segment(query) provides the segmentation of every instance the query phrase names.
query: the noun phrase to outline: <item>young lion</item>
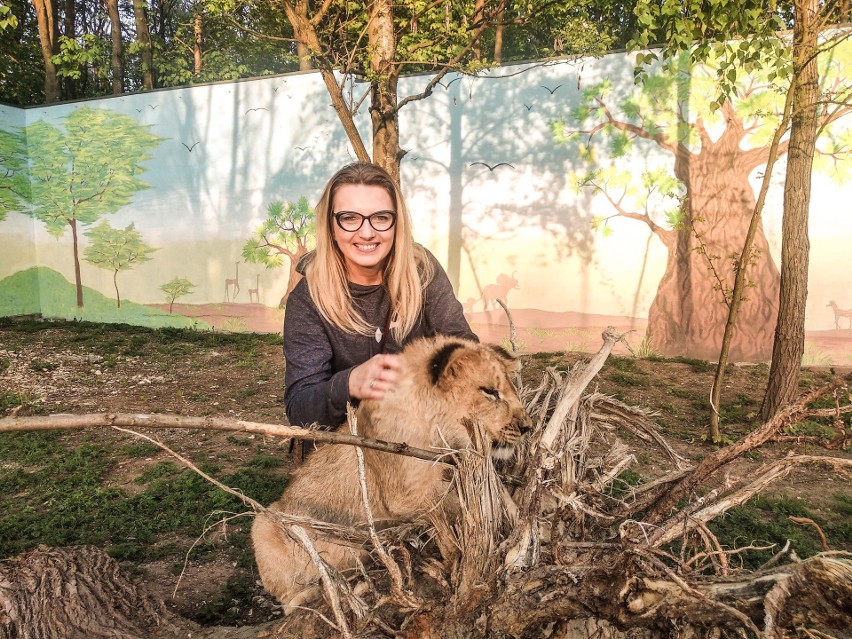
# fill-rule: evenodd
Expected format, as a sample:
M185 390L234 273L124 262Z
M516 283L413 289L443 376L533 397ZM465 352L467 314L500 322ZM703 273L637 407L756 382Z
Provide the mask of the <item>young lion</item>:
M495 456L508 457L531 423L509 378L517 363L501 348L457 338L440 336L413 342L402 352L403 366L398 385L381 400L363 401L357 411L359 435L395 442L404 442L416 448L443 450L471 447L471 438L465 423L476 419L486 428ZM281 498L269 509L350 526L361 526L366 520L361 494L355 448L344 445L326 445L313 453L295 473ZM365 468L371 509L375 519L387 523L414 519L426 513L446 492L445 465L364 448ZM289 610L317 596L318 571L305 550L269 518L260 514L253 524L252 535L257 563L264 587ZM341 571L355 566L354 550L316 539L315 546L326 561ZM338 430L348 432L347 424Z

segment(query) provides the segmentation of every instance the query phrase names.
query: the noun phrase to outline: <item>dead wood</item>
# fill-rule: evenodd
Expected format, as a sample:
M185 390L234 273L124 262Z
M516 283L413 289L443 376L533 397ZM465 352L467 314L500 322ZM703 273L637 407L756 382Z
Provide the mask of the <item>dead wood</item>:
M830 552L798 563L781 564L788 548L778 553L761 572L736 571L727 559L739 549L724 549L707 526L713 519L765 489L770 483L802 466L822 465L841 475L852 472L849 459L799 455L772 462L727 487L711 483L733 460L773 438L797 420L815 414L809 403L847 383L840 379L807 395L736 444L716 451L691 469L654 427L650 415L585 390L603 365L619 335L609 330L599 353L565 374L550 369L538 386L519 390L537 430L511 472L518 482L513 496L505 487L486 448L455 453L448 507L435 509L428 524L411 524L392 529L337 530L330 525L325 533L369 549L378 560L361 571L367 594L352 596L353 586L332 570L322 578L329 602L315 610L298 610L273 631L276 637L390 636L450 639L557 636L573 620L594 619L596 624L656 637L794 636L843 636L852 615L852 556ZM163 428L211 428L331 441L448 462L445 452L414 451L403 444L369 441L358 437L231 420L152 415L92 415L0 419L0 431L116 425ZM660 451L671 467L663 477L616 496L612 488L620 473L634 461L618 434L623 428ZM280 521L309 548L322 523L282 517ZM680 540L680 557L668 553L666 544ZM142 629L129 631L127 637L155 636ZM848 410L837 403L829 418ZM469 426L476 437L482 427L474 422ZM64 585L58 581L51 588L60 593Z
M354 445L431 461L445 460L446 455L411 447L404 443L389 442L312 428L308 429L282 425L214 417L200 417L165 414L90 413L77 415L70 414L24 417L8 417L0 419L0 432L55 430L66 430L97 427L114 427L164 429L191 429L253 433L290 439L311 440L321 443Z
M44 639L112 639L120 637L169 637L198 631L197 626L170 612L164 604L132 583L116 562L99 549L87 546L55 549L41 546L36 549L8 560L0 561L0 637L7 639L29 637Z
M697 488L708 481L709 477L721 468L742 455L759 447L783 429L795 423L811 413L807 405L847 384L851 377L847 376L843 378L837 378L819 388L814 389L780 411L772 418L741 441L723 448L708 456L689 474L666 488L646 514L645 519L651 523L656 523L669 516L678 501L693 496Z

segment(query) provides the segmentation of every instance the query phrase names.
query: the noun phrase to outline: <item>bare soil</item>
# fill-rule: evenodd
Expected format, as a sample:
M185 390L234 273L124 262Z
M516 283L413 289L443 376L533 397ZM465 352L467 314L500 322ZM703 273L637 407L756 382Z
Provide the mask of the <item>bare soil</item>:
M283 357L280 342L269 336L216 334L164 329L155 331L124 326L0 320L0 416L66 413L168 413L186 415L211 415L267 423L286 423L283 405ZM657 411L656 423L678 452L696 462L716 448L703 440L710 414L706 404L714 366L694 360L646 360L625 356L612 356L592 386L627 403ZM137 578L182 614L196 617L213 598L220 597L223 583L239 574L255 587L231 621L245 625L273 618L278 611L256 582L253 566L218 551L238 524L225 521L207 533L212 550L187 562L180 584L175 559L143 560L126 564ZM284 463L273 471L285 477L291 469L288 442L242 434L163 430L148 433L190 460L214 462L222 476L261 455L277 457ZM723 395L723 430L732 441L754 429L767 374L766 365L731 366ZM773 489L775 495L786 495L807 505L809 510L830 522L849 517L835 509L837 493L852 496L848 482L816 470L797 472ZM791 452L852 457L849 440L832 449L807 438L773 443L735 464L730 473L745 473L774 458ZM154 452L143 457L126 456L112 467L105 483L131 494L142 489L136 480L145 470L170 457L164 452ZM565 370L588 355L577 351L522 354L526 384L537 383L547 366ZM657 454L627 433L623 436L636 455L635 473L646 479L657 474ZM823 383L836 372L828 369L803 369L802 388ZM94 433L99 442L120 447L133 441L128 435L109 430ZM196 539L180 536L157 542L175 546L185 554ZM93 434L71 431L61 436L69 445ZM838 547L852 549L852 539L830 539Z

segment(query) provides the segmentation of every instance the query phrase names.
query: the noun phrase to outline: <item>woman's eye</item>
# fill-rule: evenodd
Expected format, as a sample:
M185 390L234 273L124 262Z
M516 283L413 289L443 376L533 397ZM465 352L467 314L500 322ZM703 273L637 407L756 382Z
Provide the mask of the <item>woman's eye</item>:
M378 224L383 225L390 223L391 219L391 215L383 214L381 215L374 215L372 219Z
M353 214L346 214L348 215L344 215L340 216L340 220L345 224L349 224L354 223L357 221L357 216Z
M488 398L494 400L500 400L500 393L495 389L484 387L480 387L480 391Z

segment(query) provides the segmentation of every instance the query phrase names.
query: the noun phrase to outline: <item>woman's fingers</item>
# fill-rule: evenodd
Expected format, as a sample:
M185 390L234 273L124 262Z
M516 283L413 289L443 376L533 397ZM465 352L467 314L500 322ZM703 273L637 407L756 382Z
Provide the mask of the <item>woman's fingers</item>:
M380 399L396 385L401 369L401 361L398 355L377 355L352 370L350 374L349 383L350 396L359 399Z

